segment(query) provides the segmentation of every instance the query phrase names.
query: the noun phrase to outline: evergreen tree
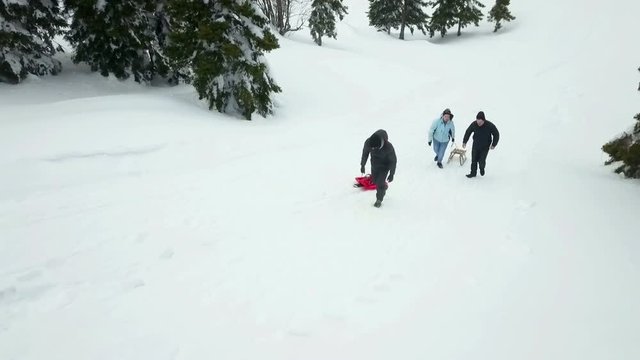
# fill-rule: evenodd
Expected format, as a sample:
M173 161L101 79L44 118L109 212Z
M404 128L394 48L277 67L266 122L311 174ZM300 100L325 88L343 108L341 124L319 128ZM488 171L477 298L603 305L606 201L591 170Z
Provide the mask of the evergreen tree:
M490 11L488 21L497 23L495 25L494 32L497 32L502 26L501 21L510 21L516 19L510 12L508 8L510 4L510 0L496 0L496 3Z
M434 36L436 32L440 33L441 37L445 36L449 28L458 23L458 10L459 0L437 0L430 3L435 10L433 12L429 24L429 31L430 37Z
M28 1L0 0L0 82L6 82L16 84L22 81L29 74L41 76L50 74L55 75L61 71L62 67L61 62L53 58L57 51L62 51L61 47L54 44L53 38L66 24L60 10L58 0L34 0Z
M479 21L483 18L483 14L480 8L484 8L486 6L477 0L458 0L457 17L457 26L458 24L457 36L461 36L461 29L473 23L475 26L479 26Z
M214 1L202 0L169 0L167 9L172 21L172 31L169 37L170 43L166 49L175 69L192 70L193 83L201 99L207 99L209 109L216 108L219 112L240 114L249 120L255 111L264 116L272 112L271 93L282 91L271 78L262 53L279 47L277 39L272 33L267 19L247 0L218 0Z
M155 13L147 15L149 22L149 27L146 32L152 40L149 49L149 63L145 78L152 78L156 73L173 85L181 81L185 81L188 77L188 70L182 72L171 67L170 60L166 54L166 50L170 42L169 37L171 30L170 24L171 22L167 9L167 0L156 0L155 9Z
M401 16L403 4L401 0L369 0L369 10L367 13L369 20L369 25L376 27L379 31L383 31L390 33L391 29L399 27L401 22Z
M615 169L615 173L621 173L630 178L640 178L640 112L633 118L637 121L630 132L626 132L621 136L609 142L602 147L603 151L610 155L610 159L604 164L609 165L615 162L623 162L620 166ZM639 83L638 91L640 91L640 85Z
M342 0L314 0L312 4L312 11L309 20L309 25L311 34L315 42L320 46L322 45L322 37L325 36L331 37L335 39L337 35L335 27L336 19L336 14L341 21L347 12L347 7L342 4Z
M424 12L423 7L427 6L428 2L421 0L403 0L402 5L400 25L400 32L399 39L404 40L404 33L405 27L409 28L413 35L414 27L420 30L425 34L428 28L428 15Z
M136 82L151 81L156 75L165 76L169 73L169 67L161 46L161 37L166 36L166 19L157 18L156 16L163 13L164 0L157 1L149 0L94 1L90 0L66 0L67 10L73 13L71 29L66 36L67 40L75 47L75 54L73 58L74 63L84 62L90 65L92 71L99 71L104 77L113 74L120 79L126 79L133 75Z

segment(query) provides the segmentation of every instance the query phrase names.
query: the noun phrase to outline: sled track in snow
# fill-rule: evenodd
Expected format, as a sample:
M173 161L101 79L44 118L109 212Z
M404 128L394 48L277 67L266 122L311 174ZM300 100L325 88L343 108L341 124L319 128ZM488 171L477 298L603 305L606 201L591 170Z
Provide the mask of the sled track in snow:
M112 151L102 151L86 153L69 153L48 158L44 159L49 162L61 162L73 160L93 158L108 157L123 157L144 155L159 151L165 147L166 147L166 144L161 144L142 148L132 149L128 149Z

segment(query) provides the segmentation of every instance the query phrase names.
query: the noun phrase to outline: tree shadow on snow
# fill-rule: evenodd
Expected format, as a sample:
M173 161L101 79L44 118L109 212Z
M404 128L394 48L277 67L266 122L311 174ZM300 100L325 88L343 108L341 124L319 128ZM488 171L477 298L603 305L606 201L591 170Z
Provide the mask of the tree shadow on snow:
M309 46L320 49L329 49L338 51L349 52L353 52L348 46L344 46L340 45L340 35L338 35L338 39L328 38L324 37L322 40L322 46L320 46L314 42L312 38L301 33L298 31L296 32L288 33L283 36L278 35L280 41L285 40L305 46Z
M518 27L511 24L505 24L501 29L496 32L493 31L493 27L489 28L484 27L477 29L473 29L465 31L461 31L461 35L457 37L457 29L453 29L453 31L448 33L443 37L437 32L432 39L427 37L423 39L433 44L440 45L459 42L471 41L478 38L497 37L511 32ZM420 38L415 40L421 40Z

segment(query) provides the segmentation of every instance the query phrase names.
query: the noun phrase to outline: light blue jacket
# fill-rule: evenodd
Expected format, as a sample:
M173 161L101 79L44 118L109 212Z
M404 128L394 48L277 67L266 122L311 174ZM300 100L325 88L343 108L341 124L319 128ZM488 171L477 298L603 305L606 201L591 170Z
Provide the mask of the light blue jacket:
M428 141L430 142L434 139L439 142L447 142L451 139L455 139L455 126L452 119L445 123L442 117L440 117L435 120L430 128L428 135Z

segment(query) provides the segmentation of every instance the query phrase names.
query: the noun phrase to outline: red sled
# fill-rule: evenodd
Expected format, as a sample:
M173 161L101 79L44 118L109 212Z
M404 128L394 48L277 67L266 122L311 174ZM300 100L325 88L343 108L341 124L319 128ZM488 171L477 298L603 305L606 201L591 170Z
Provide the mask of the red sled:
M366 176L357 177L355 178L356 182L353 186L358 188L362 188L364 190L376 190L376 185L373 181L370 175L364 175ZM387 184L387 182L384 183Z

